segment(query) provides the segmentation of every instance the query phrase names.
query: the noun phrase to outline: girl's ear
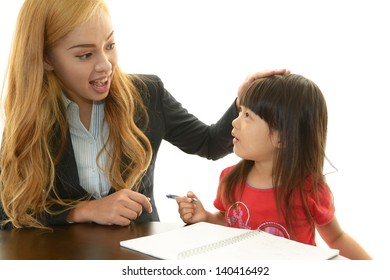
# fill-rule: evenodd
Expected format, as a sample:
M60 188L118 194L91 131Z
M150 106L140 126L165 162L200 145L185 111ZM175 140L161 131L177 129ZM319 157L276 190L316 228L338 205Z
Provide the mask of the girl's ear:
M272 131L271 138L272 145L276 148L280 148L281 146L280 134L279 133L277 130L273 130L275 131Z

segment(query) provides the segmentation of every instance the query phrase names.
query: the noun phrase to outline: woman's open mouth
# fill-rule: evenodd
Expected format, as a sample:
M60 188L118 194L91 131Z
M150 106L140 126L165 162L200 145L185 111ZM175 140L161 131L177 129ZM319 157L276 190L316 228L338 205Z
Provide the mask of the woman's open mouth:
M100 93L104 93L108 92L109 88L109 77L104 77L106 78L97 79L89 82L90 84L96 92Z

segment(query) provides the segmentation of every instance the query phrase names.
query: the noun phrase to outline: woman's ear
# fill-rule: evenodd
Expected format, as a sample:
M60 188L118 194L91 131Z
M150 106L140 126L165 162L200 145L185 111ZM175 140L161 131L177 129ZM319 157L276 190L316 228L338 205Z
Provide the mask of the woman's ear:
M50 60L46 55L44 58L44 69L47 71L53 71L54 69L54 68L50 62Z
M44 69L47 71L53 71L54 69L52 65L45 61L44 62Z

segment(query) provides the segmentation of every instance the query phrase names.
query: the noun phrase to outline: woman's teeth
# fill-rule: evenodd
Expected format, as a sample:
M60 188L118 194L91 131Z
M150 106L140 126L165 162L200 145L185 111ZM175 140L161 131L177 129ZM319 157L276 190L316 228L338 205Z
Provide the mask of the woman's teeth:
M108 78L103 78L105 79L100 79L92 81L90 83L95 85L98 86L104 86L108 80Z

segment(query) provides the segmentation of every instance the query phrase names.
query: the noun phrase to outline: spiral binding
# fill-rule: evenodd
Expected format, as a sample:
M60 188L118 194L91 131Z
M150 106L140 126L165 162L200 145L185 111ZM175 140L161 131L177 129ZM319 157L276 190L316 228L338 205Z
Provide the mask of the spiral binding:
M202 246L187 250L183 251L182 252L178 254L178 259L186 259L191 257L197 255L211 251L239 242L245 239L247 239L259 233L259 231L258 230L254 230L245 233L216 242L208 244Z

